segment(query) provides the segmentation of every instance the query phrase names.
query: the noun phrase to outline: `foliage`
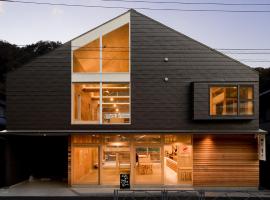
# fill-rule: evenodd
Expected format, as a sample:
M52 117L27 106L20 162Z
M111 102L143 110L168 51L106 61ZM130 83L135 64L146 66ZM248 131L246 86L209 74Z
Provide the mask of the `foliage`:
M270 68L255 68L255 70L259 72L260 80L260 92L263 92L267 90L270 90Z
M5 80L6 74L10 71L11 71L15 70L31 60L36 57L47 53L55 49L61 45L61 43L60 42L48 41L40 41L36 43L20 47L16 45L8 43L9 42L4 41L0 41L0 93L4 93L5 84Z

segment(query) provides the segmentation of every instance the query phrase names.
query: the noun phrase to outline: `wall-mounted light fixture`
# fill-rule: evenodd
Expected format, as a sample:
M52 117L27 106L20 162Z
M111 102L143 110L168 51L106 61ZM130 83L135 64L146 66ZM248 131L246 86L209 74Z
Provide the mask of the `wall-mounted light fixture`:
M169 78L168 77L164 77L164 82L168 82L169 80Z

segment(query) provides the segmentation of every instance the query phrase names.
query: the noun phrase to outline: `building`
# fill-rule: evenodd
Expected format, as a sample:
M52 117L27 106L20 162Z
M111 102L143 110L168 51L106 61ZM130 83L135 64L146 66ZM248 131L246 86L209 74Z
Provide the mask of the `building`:
M260 127L269 132L270 132L270 104L269 106L270 98L270 90L265 90L260 93L260 112L259 110L260 116ZM269 170L270 166L270 161L269 163L270 155L270 150L269 152L270 145L270 141L269 134L267 134L266 137L266 161L260 161L260 184L262 188L270 188L270 182L269 184L270 176Z
M197 187L206 186L259 187L259 165L256 135L266 133L259 129L259 107L258 74L247 66L156 21L133 10L129 11L90 31L68 42L53 52L36 59L8 75L7 86L7 131L3 134L11 141L18 141L21 148L15 155L21 155L19 161L9 156L10 162L17 162L12 166L23 166L18 174L15 167L7 173L14 177L10 183L21 180L32 173L47 172L44 166L53 165L58 169L66 169L67 182L71 185L95 185L118 186L120 174L129 172L132 186L158 185L179 186L187 185ZM51 145L57 138L67 142L64 156L66 165L59 167L57 163L57 145ZM49 141L39 153L40 143L44 144L45 138ZM37 165L38 160L44 162L43 171ZM54 168L50 167L49 171L54 173ZM12 152L19 148L16 144ZM23 160L31 161L31 166ZM30 154L36 154L30 159ZM28 151L23 153L25 147ZM46 151L50 152L46 157Z

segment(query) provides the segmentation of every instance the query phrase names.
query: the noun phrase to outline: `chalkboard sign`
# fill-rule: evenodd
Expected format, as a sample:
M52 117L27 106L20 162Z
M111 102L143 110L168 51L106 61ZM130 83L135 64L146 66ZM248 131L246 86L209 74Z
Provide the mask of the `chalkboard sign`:
M120 189L130 189L130 174L120 174Z

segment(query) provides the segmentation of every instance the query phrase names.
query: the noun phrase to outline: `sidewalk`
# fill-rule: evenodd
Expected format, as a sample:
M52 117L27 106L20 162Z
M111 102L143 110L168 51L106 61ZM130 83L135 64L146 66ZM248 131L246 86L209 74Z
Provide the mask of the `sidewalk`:
M15 185L8 188L0 188L0 200L31 199L53 200L56 199L71 200L78 199L82 200L87 199L113 199L114 194L114 190L120 188L106 187L68 187L66 183L62 182L52 181L44 181L36 180L32 182L25 181ZM132 197L145 197L148 195L149 199L159 197L162 191L166 190L166 198L184 197L180 199L187 199L192 196L196 198L198 197L199 191L205 191L205 199L264 199L270 199L270 190L259 191L254 189L249 189L233 188L234 190L227 188L195 188L160 188L147 188L137 188L133 190L129 191L130 190L123 191L119 190L119 197L129 197L126 199L132 199Z

